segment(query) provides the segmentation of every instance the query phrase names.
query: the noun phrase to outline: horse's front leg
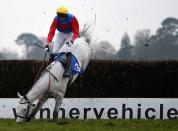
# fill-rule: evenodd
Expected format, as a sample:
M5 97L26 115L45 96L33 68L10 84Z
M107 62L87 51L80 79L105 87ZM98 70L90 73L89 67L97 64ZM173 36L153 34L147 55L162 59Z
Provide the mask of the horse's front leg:
M57 120L58 118L58 113L62 103L63 97L59 96L61 97L56 98L55 100L55 102L56 100L54 109L53 114L53 120Z
M33 118L41 108L44 104L45 102L48 98L47 95L46 97L40 98L39 99L36 106L30 115L31 118Z

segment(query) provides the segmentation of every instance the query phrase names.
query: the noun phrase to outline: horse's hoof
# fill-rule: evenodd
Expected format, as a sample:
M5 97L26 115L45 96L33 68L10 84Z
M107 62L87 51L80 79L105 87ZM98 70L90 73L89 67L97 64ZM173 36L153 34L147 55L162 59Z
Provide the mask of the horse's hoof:
M53 120L57 120L58 118L58 113L59 112L55 111L53 113Z
M31 121L31 117L27 117L25 121L26 122L30 122Z

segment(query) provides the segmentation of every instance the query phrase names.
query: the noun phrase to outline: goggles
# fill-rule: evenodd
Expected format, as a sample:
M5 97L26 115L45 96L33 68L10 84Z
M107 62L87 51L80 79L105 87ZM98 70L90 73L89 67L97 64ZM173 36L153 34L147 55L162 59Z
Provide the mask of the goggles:
M67 16L67 14L59 13L57 13L57 16L62 18L66 18Z

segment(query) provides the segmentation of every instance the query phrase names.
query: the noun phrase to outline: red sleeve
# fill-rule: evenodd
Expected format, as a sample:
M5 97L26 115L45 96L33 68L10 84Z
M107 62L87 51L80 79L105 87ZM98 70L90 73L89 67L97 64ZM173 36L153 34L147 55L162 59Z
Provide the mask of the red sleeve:
M55 34L55 32L57 25L57 21L58 20L54 19L50 28L50 32L49 30L47 41L49 45L51 43L53 38Z
M72 37L72 41L76 41L74 40L78 37L79 33L79 28L78 19L77 21L76 17L74 17L71 22L73 33L74 33Z

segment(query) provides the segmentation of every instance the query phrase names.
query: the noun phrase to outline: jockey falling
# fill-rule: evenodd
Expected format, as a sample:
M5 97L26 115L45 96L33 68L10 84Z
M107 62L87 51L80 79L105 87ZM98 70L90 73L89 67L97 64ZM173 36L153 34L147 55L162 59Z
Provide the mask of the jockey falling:
M45 47L46 48L49 50L49 46L52 41L53 38L55 34L56 29L58 30L57 39L56 37L56 42L54 43L51 56L53 62L54 57L58 52L61 47L65 44L67 44L69 48L71 48L70 47L78 36L79 34L79 26L78 21L75 16L69 13L68 14L68 9L64 6L59 6L61 7L57 8L57 14L54 19L50 28L49 35L48 33L47 43ZM69 50L66 54L67 58L66 65L65 69L66 68L63 76L65 77L69 77L70 75L70 69L71 53L70 49Z

